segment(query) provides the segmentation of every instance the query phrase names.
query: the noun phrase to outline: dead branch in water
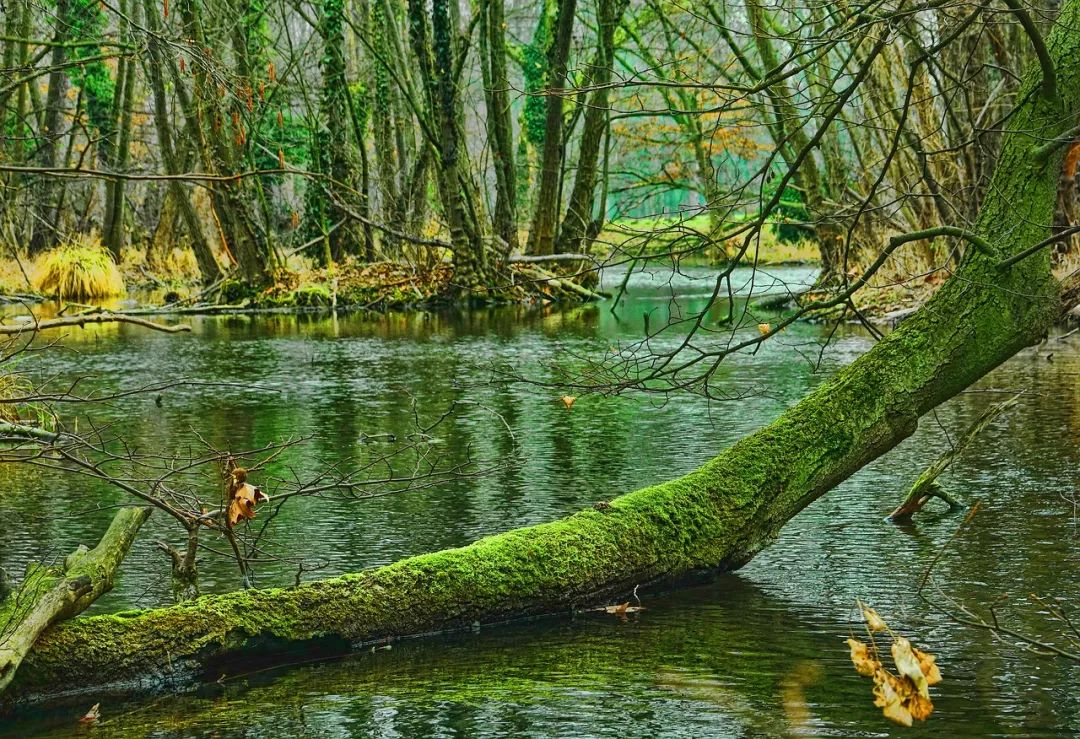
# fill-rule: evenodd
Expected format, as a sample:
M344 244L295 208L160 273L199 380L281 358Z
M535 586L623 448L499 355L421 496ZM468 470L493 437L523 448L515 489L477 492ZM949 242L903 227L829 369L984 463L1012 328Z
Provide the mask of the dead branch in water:
M944 501L954 510L963 506L947 494L937 482L938 478L967 447L973 439L988 427L998 416L1016 405L1020 396L1018 395L1005 401L990 406L967 430L963 436L923 472L913 485L903 503L888 516L887 520L895 523L910 520L912 516L923 508L932 498L936 497Z
M69 317L41 320L34 320L20 325L0 324L0 335L15 335L65 327L82 327L88 324L99 324L117 322L128 323L167 333L191 332L191 328L188 324L166 325L120 313L104 311L99 313L83 314Z

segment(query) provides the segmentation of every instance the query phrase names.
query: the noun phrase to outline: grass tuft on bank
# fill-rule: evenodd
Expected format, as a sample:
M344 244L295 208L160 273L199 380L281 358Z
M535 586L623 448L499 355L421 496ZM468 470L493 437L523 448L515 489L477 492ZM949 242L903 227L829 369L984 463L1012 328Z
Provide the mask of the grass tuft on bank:
M43 254L35 260L32 270L32 279L34 287L43 294L57 297L62 300L87 300L112 297L124 294L126 290L122 275L110 252L102 245L95 235L78 236L73 240Z

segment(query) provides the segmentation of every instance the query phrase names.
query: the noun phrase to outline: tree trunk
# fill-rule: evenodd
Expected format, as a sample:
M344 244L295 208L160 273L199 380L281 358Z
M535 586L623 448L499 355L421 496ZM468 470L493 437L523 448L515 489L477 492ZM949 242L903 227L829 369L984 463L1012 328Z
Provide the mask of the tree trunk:
M240 111L244 106L238 102L223 103L217 81L205 70L193 70L193 95L189 96L184 82L175 66L170 63L170 71L185 121L186 132L192 141L197 141L205 170L227 178L237 175L244 170L243 151L248 136ZM243 178L215 182L210 188L212 207L220 225L225 247L235 261L240 276L249 283L259 284L265 280L269 266L270 252L267 242L257 227L251 207L251 199ZM179 4L184 31L200 48L209 48L202 20L203 4L187 0ZM241 59L243 42L234 40L234 51ZM244 29L235 29L233 34L242 33Z
M356 199L353 195L357 181L356 164L350 145L351 97L346 71L345 46L345 6L343 0L323 0L318 31L323 40L323 54L320 61L322 80L319 102L322 123L314 135L318 143L315 159L318 171L331 179L309 183L314 198L309 200L313 216L320 220L316 227L324 233L334 224L344 220L343 224L328 234L330 256L334 262L341 262L348 253L357 254L362 236L361 228L346 214Z
M566 85L567 68L577 0L560 0L559 4L555 38L550 49L543 152L535 212L529 235L528 250L530 254L546 255L553 253L561 204L559 195L562 174L564 111L563 93Z
M733 569L743 565L775 537L784 523L814 500L913 433L920 416L949 399L1021 349L1041 340L1061 311L1061 286L1053 276L1045 248L1005 270L996 267L1001 258L1044 240L1050 233L1063 151L1041 159L1036 153L1042 142L1059 136L1080 109L1080 36L1067 30L1080 25L1080 0L1068 0L1048 41L1066 109L1034 93L1040 82L1036 69L1027 75L1023 102L1011 120L998 164L975 229L992 244L988 254L969 249L957 273L927 304L868 352L764 428L738 442L699 469L679 479L633 492L565 519L485 538L469 546L413 557L394 564L293 589L253 590L201 598L192 604L117 616L99 616L62 623L44 634L27 657L7 699L150 676L153 681L188 678L207 665L215 668L243 653L271 650L289 642L322 639L343 648L352 644L537 614L563 612L644 586L666 584L706 571Z
M126 555L139 529L151 513L151 508L132 507L119 510L96 548L91 550L81 547L65 559L62 569L37 565L30 567L18 591L11 594L0 604L0 691L4 690L12 681L20 664L37 639L50 625L81 613L103 594L112 589L116 571Z
M42 144L39 153L39 165L45 168L54 168L57 164L57 155L61 134L61 116L67 76L62 69L68 53L64 43L68 35L67 25L71 20L69 9L69 0L59 0L56 5L57 22L53 40L56 44L51 53L49 62L52 70L49 74L43 129L41 133ZM29 251L33 254L41 251L56 240L58 214L56 200L57 180L51 177L42 177L38 185L37 208L40 221L34 221Z
M824 184L815 153L810 152L794 175L800 189L807 212L814 221L814 229L820 257L819 287L831 287L840 282L842 267L845 261L845 244L844 231L830 215L825 202ZM771 120L769 128L779 153L787 166L791 167L797 152L805 150L809 143L806 116L800 113L791 102L795 97L782 74L778 79L767 87ZM762 62L763 74L767 76L780 68L780 58L774 46L766 15L767 11L760 0L747 0L746 8L756 47Z
M462 110L455 70L455 25L453 21L451 0L433 0L429 27L426 7L422 0L409 0L408 7L411 38L425 90L426 103L435 133L434 140L429 142L437 154L436 180L450 237L456 289L465 294L483 288L489 281L487 255L479 233L479 223L463 165L465 152L461 126Z
M154 119L160 153L167 175L177 175L182 173L183 167L174 145L174 138L168 110L165 81L162 69L168 63L162 50L159 36L161 25L157 9L152 0L143 0L143 7L146 13L146 21L151 31L147 41L148 63L144 65L153 95ZM175 203L184 222L199 269L203 284L209 284L222 277L223 273L203 232L201 223L187 191L179 181L173 179L169 184L169 191L166 201Z
M615 50L614 33L628 4L628 0L602 0L598 5L598 36L596 60L590 72L589 85L595 88L589 96L584 115L576 177L558 240L560 252L576 253L586 247L593 214L600 148L609 123L608 97Z
M114 169L118 172L124 172L127 168L130 156L130 144L133 121L135 90L135 59L125 58L121 60L122 77L118 72L119 87L116 102L118 116L116 120L117 139L112 159ZM126 241L125 220L125 180L117 179L110 182L108 187L109 201L104 232L104 241L118 263ZM133 37L132 26L139 23L141 7L137 0L127 9L125 3L121 3L121 14L126 18L130 12L130 22L126 23L126 40L130 42Z
M516 180L509 91L510 85L507 71L504 4L504 0L485 0L480 9L483 20L481 27L481 62L485 84L486 124L496 178L496 200L494 210L494 231L504 241L500 251L506 256L516 251L518 244L516 214Z

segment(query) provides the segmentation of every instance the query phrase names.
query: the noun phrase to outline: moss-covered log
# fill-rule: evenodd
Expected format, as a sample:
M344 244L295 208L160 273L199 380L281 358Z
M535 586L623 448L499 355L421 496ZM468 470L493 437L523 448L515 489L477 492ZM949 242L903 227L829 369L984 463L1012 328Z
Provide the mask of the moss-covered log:
M107 684L183 679L203 670L213 676L238 655L284 644L323 639L340 646L535 614L561 612L630 591L635 585L676 581L695 572L739 567L775 537L781 526L806 505L914 432L920 416L965 388L1025 346L1044 338L1060 307L1060 286L1051 274L1045 250L1001 271L994 265L1004 257L1047 238L1053 218L1060 159L1034 157L1034 149L1069 126L1080 108L1080 34L1067 30L1080 26L1080 0L1066 2L1048 43L1059 70L1060 101L1033 94L1041 79L1036 68L1028 77L1026 97L1014 116L976 228L992 246L986 254L970 250L958 273L925 306L867 353L766 427L739 442L685 477L618 497L605 506L553 522L488 537L466 547L419 556L368 571L286 590L260 590L205 597L176 607L79 619L57 625L42 636L20 669L8 699Z
M0 692L10 684L25 656L39 636L52 624L78 615L113 586L116 571L126 555L140 527L150 514L151 509L133 507L121 509L96 547L92 549L81 547L66 558L61 567L31 566L18 589L7 596L0 605Z

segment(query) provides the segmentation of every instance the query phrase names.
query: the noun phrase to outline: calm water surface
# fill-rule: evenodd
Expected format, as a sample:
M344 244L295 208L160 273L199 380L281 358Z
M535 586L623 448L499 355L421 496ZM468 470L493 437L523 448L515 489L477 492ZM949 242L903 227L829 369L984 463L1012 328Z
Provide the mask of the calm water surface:
M915 583L961 519L934 511L907 528L881 521L920 470L990 403L1022 390L1021 404L987 431L946 477L949 490L982 508L934 570L942 595L979 609L993 602L1008 625L1053 637L1061 630L1027 600L1029 592L1075 604L1080 595L1076 437L1080 429L1080 335L1025 352L923 421L918 434L800 514L773 545L743 569L705 586L645 599L647 610L627 622L604 616L545 620L393 645L393 649L261 672L168 697L102 698L102 722L87 733L103 736L537 736L1056 736L1080 733L1080 666L1027 653L1013 642L951 623L914 598ZM718 385L738 401L708 403L698 398L583 397L567 412L552 390L488 384L492 367L508 364L540 380L551 376L551 364L599 354L643 336L645 313L652 327L701 305L709 293L708 273L695 269L673 279L659 270L633 279L630 298L614 316L606 305L397 314L205 317L193 320L193 335L167 336L123 325L88 327L20 366L26 372L103 391L186 377L232 383L221 387L179 387L154 397L127 397L92 412L147 450L186 450L203 437L221 448L252 448L289 437L312 437L279 460L279 466L309 473L336 460L372 453L363 434L409 433L413 402L432 419L457 399L475 403L437 429L438 442L450 459L506 457L516 448L495 412L512 428L520 460L493 473L399 496L362 501L303 499L286 506L269 531L275 552L300 553L324 567L304 580L350 571L561 516L626 491L686 472L795 402L823 378L867 350L873 341L859 329L841 328L821 353L829 328L795 326L754 354L727 360ZM0 469L0 564L11 571L99 537L122 495L84 479L13 466ZM946 680L935 689L936 712L927 724L907 730L890 726L871 705L870 684L851 670L843 641L857 627L853 605L857 596L875 605L893 627L937 654ZM154 516L136 544L117 588L94 607L98 612L168 603L167 563L153 539L182 539L162 516ZM95 696L84 705L34 709L0 725L5 734L69 736ZM784 268L736 281L757 295L810 280L807 270ZM201 567L203 591L235 589L238 577L227 562L207 557ZM296 567L266 563L255 574L260 585L292 583Z

